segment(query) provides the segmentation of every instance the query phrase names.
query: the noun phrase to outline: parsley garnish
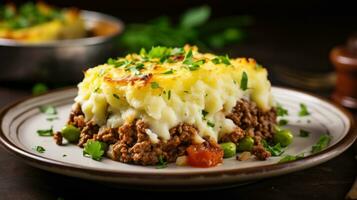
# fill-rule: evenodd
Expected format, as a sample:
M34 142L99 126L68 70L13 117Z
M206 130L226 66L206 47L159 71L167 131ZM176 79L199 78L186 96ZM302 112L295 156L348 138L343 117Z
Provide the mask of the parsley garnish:
M276 109L277 115L278 116L283 116L288 115L288 110L282 107L282 105L278 104L277 105Z
M130 71L136 75L140 74L140 70L143 69L144 69L144 64L142 63L138 63L135 65L129 65L125 67L126 72L127 71Z
M205 60L199 60L195 62L193 61L193 57L192 50L191 48L187 54L186 54L184 59L183 64L187 65L187 66L190 71L194 71L198 69L199 69L200 65L204 64L205 62Z
M300 129L299 136L302 137L308 137L310 133L311 132L305 131L307 130Z
M169 70L162 73L163 74L167 74L165 75L169 74L173 74L174 72L174 70L172 69Z
M57 114L57 111L55 107L51 105L43 105L39 107L40 112L44 113L48 115L53 115Z
M106 144L102 142L98 141L89 140L84 146L83 155L87 157L91 157L94 161L95 160L99 161L101 159L104 154L104 150L106 149Z
M216 64L220 64L222 63L226 65L231 65L230 60L228 55L224 55L226 56L219 56L211 60L212 63Z
M158 158L159 162L157 166L155 167L158 169L162 169L167 167L167 161L165 161L163 156L161 154Z
M119 95L115 94L113 94L113 97L117 99L120 99Z
M39 153L44 153L45 152L45 148L41 146L37 146L33 149L35 150Z
M96 93L100 92L100 88L98 86L96 89L95 87L94 93Z
M183 64L191 65L193 62L193 58L192 49L190 49L186 54L184 59Z
M331 136L327 134L323 134L325 135L320 136L319 141L318 139L317 143L312 146L311 153L317 153L321 151L326 148L329 144L331 140Z
M223 63L227 65L228 65L232 64L230 63L230 59L229 59L228 55L224 55L226 56L221 56L220 58L222 62Z
M284 119L280 119L278 123L279 126L284 126L288 124L288 120Z
M200 66L195 64L191 65L189 65L188 68L190 71L197 71L195 70L199 69Z
M107 60L107 64L111 65L115 65L117 60L112 58L110 58Z
M158 83L156 82L151 82L151 87L152 89L156 89L160 87Z
M63 153L62 157L66 157L68 155L64 154Z
M265 141L267 140L262 140L263 145L266 150L270 152L272 156L280 156L284 151L283 147L280 144L280 143L275 144L277 145L271 146Z
M35 95L39 95L47 92L48 91L48 87L44 84L42 83L38 83L34 85L32 89L32 94Z
M306 105L302 103L300 103L300 110L298 114L298 115L302 117L303 116L307 116L311 114L309 112Z
M107 60L107 64L112 65L116 68L121 67L127 67L130 63L131 65L131 61L125 60L121 60L119 61L115 59L111 58L110 58Z
M298 160L304 158L304 154L300 154L295 156L291 155L286 155L282 158L280 159L278 163L284 163L293 161Z
M215 64L220 64L220 59L217 57L211 60L211 62Z
M244 91L248 89L248 77L246 73L247 72L243 72L240 84L240 88Z
M208 111L204 110L202 110L203 119L205 119L205 117L210 113Z
M215 124L213 122L207 121L207 125L212 128L216 127L215 126Z
M41 136L53 136L53 127L52 127L49 129L37 130L38 135Z
M167 96L168 94L168 100L170 100L171 96L171 90L169 90Z
M145 48L141 48L140 53L139 53L142 57L146 57L147 55L147 53Z
M164 57L168 56L168 50L170 50L166 47L156 46L158 47L152 47L148 54L149 57L152 58L158 58L160 59Z
M170 55L175 56L184 54L184 49L182 48L173 48L170 53Z
M48 121L53 121L59 119L59 117L49 117L45 119Z

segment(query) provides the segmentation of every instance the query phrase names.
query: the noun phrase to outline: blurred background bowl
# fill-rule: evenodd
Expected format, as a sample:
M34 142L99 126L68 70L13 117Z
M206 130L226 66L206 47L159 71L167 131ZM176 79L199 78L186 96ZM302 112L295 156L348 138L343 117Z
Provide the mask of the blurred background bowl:
M88 32L88 37L76 39L61 40L31 44L19 42L9 39L0 39L0 57L1 61L0 70L0 82L25 82L32 83L36 82L57 83L75 83L82 79L84 70L104 62L110 57L115 56L116 42L116 38L122 33L124 26L121 20L111 16L97 12L89 11L81 11L81 15L85 22L86 29Z

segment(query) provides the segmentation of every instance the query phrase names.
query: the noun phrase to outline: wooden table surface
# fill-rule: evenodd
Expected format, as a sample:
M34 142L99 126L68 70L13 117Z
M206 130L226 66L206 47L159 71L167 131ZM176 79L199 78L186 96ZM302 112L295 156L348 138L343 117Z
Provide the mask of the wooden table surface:
M259 181L242 186L230 188L219 191L203 191L207 195L219 195L223 200L222 196L227 196L227 199L260 199L264 198L265 200L272 199L281 200L292 199L343 199L352 185L354 180L357 175L357 163L354 152L351 148L339 156L321 165L305 170L282 176L267 179ZM0 148L0 199L4 200L11 199L80 199L85 196L91 199L103 197L104 194L112 196L124 197L122 195L144 195L147 197L164 197L173 193L163 192L135 191L114 187L101 183L74 178L56 174L37 169L27 165L4 150L4 148ZM0 107L12 102L24 96L29 95L25 90L11 89L2 86L0 89ZM183 197L191 194L180 192L175 192L174 195Z

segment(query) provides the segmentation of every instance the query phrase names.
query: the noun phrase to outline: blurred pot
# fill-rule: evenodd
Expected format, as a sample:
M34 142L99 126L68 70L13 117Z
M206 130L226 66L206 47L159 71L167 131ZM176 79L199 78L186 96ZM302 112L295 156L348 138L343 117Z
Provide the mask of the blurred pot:
M85 23L86 28L93 36L84 38L64 40L60 40L35 44L28 44L19 42L9 39L0 39L0 81L16 81L37 82L41 81L51 83L72 83L77 82L83 78L83 70L105 62L107 58L115 55L115 39L122 31L124 27L123 23L118 19L111 16L91 11L80 11Z

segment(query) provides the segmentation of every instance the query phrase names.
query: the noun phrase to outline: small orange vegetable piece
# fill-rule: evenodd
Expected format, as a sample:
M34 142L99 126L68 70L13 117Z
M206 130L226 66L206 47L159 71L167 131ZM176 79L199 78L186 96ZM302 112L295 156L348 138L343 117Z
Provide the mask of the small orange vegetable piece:
M201 144L195 144L190 146L186 149L187 155L187 163L191 166L196 167L200 167L204 168L213 167L217 165L223 161L223 155L224 153L222 149L217 145L216 146L211 144L211 145L207 142L205 142Z

